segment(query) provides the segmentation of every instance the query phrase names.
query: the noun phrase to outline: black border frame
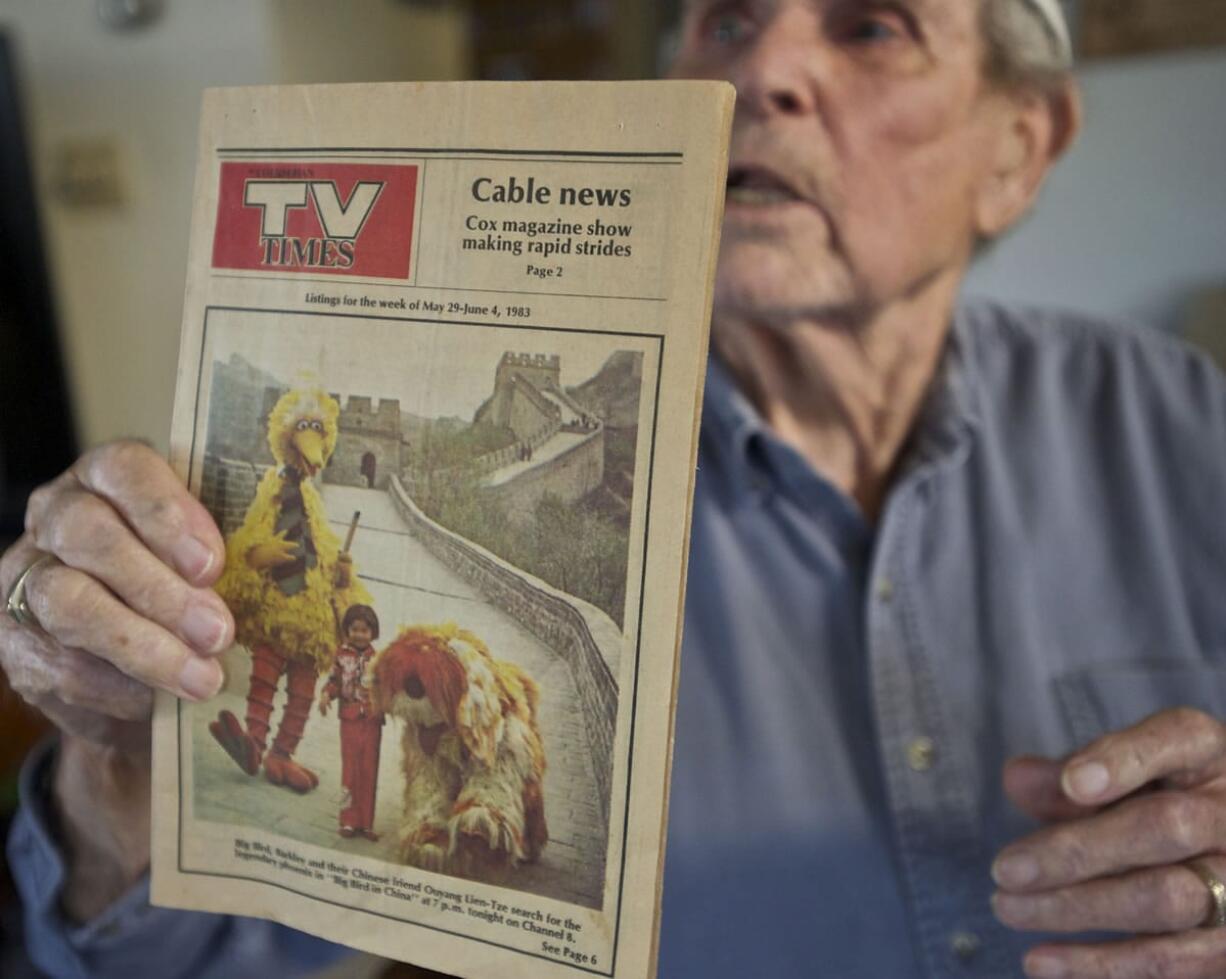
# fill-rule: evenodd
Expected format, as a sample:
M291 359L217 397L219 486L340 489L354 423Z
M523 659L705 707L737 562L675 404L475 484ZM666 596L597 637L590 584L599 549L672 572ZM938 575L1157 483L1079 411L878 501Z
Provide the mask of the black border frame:
M398 322L428 323L437 325L627 337L657 340L657 371L646 487L646 505L643 534L643 555L629 725L629 735L625 775L626 795L623 817L621 862L618 871L617 900L609 971L601 971L461 932L351 905L310 894L287 885L240 874L212 872L185 868L184 855L183 700L176 701L176 762L178 797L177 872L184 876L199 876L221 880L242 880L279 889L311 901L472 941L597 976L612 977L616 972L624 894L633 775L634 750L643 638L642 630L650 549L651 509L666 339L664 333L653 333L587 329L552 326L467 321L263 307L206 305L198 360L190 452L187 462L187 480L191 487L200 423L202 384L210 313L221 312L283 316L287 315Z

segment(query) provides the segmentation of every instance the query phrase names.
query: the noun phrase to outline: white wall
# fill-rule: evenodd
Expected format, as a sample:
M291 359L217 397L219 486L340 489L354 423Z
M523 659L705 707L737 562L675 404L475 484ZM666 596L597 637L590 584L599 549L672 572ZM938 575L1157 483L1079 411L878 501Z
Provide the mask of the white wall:
M117 34L98 23L91 0L2 0L0 23L15 39L58 308L82 441L87 444L122 435L140 436L165 449L169 426L181 315L201 91L206 86L391 78L419 79L461 76L468 68L462 11L427 10L388 0L165 0L165 16L145 30ZM58 146L92 137L112 140L121 150L125 198L121 207L70 208L51 191L53 161Z
M1086 122L1081 140L1053 173L1033 216L981 260L968 281L967 292L1035 303L1054 304L1172 329L1180 325L1186 305L1197 289L1226 284L1226 50L1104 63L1082 69Z
M199 94L204 85L351 79L457 77L468 71L461 4L432 10L384 0L167 0L165 17L146 31L118 35L99 26L90 0L4 0L0 21L18 41L37 176L46 190L53 150L64 141L106 136L118 144L123 156L127 200L120 209L73 210L44 192L43 214L82 435L87 444L125 433L166 446L186 256ZM1226 52L1104 63L1083 70L1088 124L1082 139L1052 176L1036 214L974 269L968 288L973 292L1133 317L1169 328L1177 322L1189 290L1226 279Z
M471 73L468 24L463 3L452 1L433 7L394 0L265 0L272 16L278 80L285 83L331 82L366 82L400 80L442 80L468 77Z
M42 215L81 436L87 444L124 433L144 437L164 446L168 429L181 313L200 91L206 84L269 82L265 61L269 38L262 5L240 0L211 0L207 3L168 2L164 18L145 32L114 33L98 22L92 3L53 0L7 0L1 19L16 40L36 175L42 189ZM63 143L92 138L109 138L119 145L125 201L115 208L72 209L49 192L55 149Z

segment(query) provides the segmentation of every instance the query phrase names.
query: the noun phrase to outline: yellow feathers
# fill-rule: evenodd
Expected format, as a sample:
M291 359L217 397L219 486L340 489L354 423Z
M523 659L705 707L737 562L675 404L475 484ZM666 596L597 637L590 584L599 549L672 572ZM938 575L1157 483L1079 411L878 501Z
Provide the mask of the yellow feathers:
M294 438L301 430L300 425L305 424L308 430L312 430L312 423L316 423L322 444L322 458L324 462L331 456L335 448L338 436L339 404L322 390L305 390L295 389L288 392L280 398L270 413L268 424L268 443L273 456L279 466L296 463L297 452L294 447Z
M278 469L269 469L262 479L242 524L227 540L226 566L216 589L235 615L238 641L249 648L267 642L289 657L313 659L320 669L331 665L339 639L335 608L341 613L353 603L373 603L365 588L354 577L348 589L338 590L333 586L340 546L328 523L323 501L315 486L305 479L300 484L307 525L317 553L317 563L305 571L305 588L290 597L282 593L269 573L252 570L246 557L253 547L274 539L278 508L277 499L285 481ZM279 463L288 464L287 448L299 423L304 419L319 421L327 460L335 446L339 408L334 400L321 392L290 391L279 400L269 417L269 444Z

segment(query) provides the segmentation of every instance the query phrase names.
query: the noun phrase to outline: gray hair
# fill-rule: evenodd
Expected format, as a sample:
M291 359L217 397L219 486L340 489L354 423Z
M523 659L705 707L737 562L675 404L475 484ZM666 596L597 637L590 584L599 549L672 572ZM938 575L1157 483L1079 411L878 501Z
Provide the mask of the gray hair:
M1033 0L981 0L981 22L986 51L985 74L990 82L1008 88L1053 92L1066 82L1072 70L1072 61L1067 42Z

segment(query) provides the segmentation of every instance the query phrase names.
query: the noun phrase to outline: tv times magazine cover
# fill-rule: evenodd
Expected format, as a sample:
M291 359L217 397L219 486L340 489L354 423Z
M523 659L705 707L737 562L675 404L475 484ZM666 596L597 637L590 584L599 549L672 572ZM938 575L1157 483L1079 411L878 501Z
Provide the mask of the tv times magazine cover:
M222 528L228 556L217 589L236 616L236 645L222 656L227 682L215 701L198 706L162 697L155 721L154 901L271 918L373 952L462 976L653 975L670 741L693 464L731 96L724 86L703 83L557 84L336 86L218 91L207 97L171 458Z

